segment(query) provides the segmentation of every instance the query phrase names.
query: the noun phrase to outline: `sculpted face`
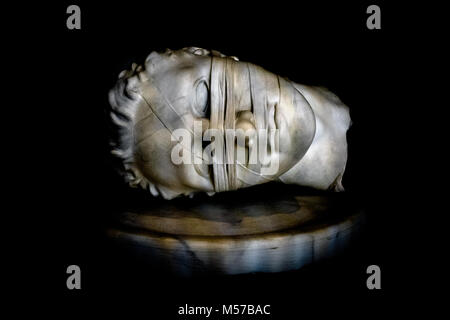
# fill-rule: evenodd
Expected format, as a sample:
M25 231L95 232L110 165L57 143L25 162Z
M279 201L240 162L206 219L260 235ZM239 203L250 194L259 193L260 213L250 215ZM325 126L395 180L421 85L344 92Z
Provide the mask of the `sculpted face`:
M334 187L339 188L347 157L345 134L350 122L347 109L334 95L323 89L301 86L252 64L238 61L235 57L227 57L217 52L192 47L174 51L168 50L164 53L150 53L143 66L133 65L132 70L122 72L116 85L110 92L111 118L118 128L118 136L113 142L113 154L122 159L124 178L133 186L139 185L152 193L170 199L182 194L191 195L196 192L212 193L241 188L274 180L311 186L323 189Z
M141 109L142 115L138 121L140 131L136 134L140 137L135 146L135 152L136 164L143 174L150 182L151 191L155 194L160 193L166 198L172 198L180 193L187 194L196 191L214 192L214 188L207 165L197 164L189 164L175 165L171 159L171 151L176 142L171 141L171 131L178 129L173 123L173 128L167 128L170 124L159 118L153 112L149 103L161 103L144 100ZM167 50L165 54L152 53L145 62L145 71L141 71L141 76L151 78L154 82L161 97L167 100L167 104L157 106L163 108L173 108L182 121L180 127L192 128L195 120L204 120L206 127L209 104L208 90L211 62L210 57L197 56L184 51L172 52Z

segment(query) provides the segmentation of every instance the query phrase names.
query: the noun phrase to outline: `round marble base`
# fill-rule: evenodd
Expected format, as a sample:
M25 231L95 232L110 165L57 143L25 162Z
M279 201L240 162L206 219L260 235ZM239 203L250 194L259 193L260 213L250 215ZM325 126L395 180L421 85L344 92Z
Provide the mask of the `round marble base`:
M147 201L134 203L134 207L118 213L115 217L116 224L108 230L108 235L148 262L178 274L187 275L207 273L238 274L257 272L278 272L298 269L315 261L337 255L357 237L365 218L345 193L325 193L305 194L304 189L288 188L281 193L268 194L266 190L259 189L224 193L212 197L202 196L192 199L179 199L168 201L151 199Z

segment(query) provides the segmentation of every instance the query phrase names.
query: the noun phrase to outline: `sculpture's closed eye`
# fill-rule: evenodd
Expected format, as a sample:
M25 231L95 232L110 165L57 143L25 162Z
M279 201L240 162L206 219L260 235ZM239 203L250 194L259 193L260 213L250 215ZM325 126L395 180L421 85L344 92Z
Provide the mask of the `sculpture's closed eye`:
M208 88L206 82L203 80L197 84L196 89L196 99L194 108L195 110L194 111L198 116L202 118L206 117L208 113L209 101L209 95Z

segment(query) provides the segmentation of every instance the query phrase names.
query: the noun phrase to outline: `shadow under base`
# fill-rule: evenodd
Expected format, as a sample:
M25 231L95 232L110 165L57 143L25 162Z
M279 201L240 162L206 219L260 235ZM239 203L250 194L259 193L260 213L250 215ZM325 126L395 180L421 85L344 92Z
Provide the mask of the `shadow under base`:
M274 185L277 187L257 187L237 191L218 194L212 197L201 195L193 199L182 198L170 201L148 198L133 201L133 206L114 214L114 224L108 230L108 236L134 255L149 264L178 275L190 275L210 273L227 274L241 274L259 272L278 272L296 270L321 259L334 257L356 240L364 223L364 215L347 193L314 192L297 187Z

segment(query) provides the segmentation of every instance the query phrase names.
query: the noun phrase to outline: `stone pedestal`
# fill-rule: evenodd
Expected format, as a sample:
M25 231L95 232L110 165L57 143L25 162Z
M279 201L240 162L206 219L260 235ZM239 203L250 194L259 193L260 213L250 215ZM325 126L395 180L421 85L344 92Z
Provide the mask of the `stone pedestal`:
M187 275L207 273L238 274L257 272L279 272L298 269L313 262L338 254L357 238L365 217L346 193L316 193L297 187L275 185L269 188L259 187L219 194L212 197L201 195L193 199L179 199L168 201L157 199L150 199L134 202L132 207L115 214L115 224L107 231L110 237L151 264L181 275Z

